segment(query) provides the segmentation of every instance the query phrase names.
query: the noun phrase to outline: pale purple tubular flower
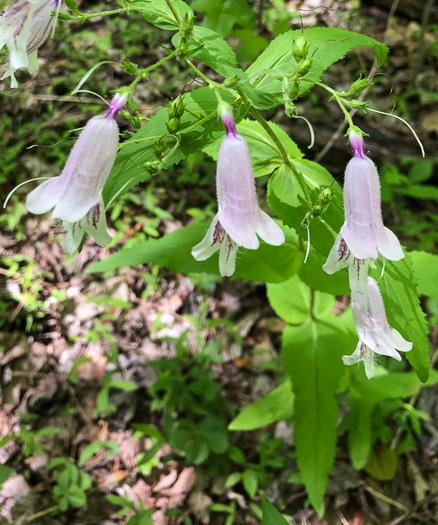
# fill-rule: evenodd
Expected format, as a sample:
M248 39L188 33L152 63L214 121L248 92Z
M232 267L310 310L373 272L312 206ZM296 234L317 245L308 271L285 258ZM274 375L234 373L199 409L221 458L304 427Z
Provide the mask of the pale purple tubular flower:
M103 187L113 166L118 147L119 132L115 117L127 100L127 94L116 94L113 99L108 110L105 114L94 117L86 124L73 148L61 174L56 177L45 182L32 191L27 197L26 206L29 212L37 214L45 213L52 209L52 218L58 218L68 223L76 223L86 216L93 206L97 205L101 199Z
M405 340L400 333L389 325L386 316L384 305L377 282L372 278L368 276L366 289L364 293L360 293L352 294L352 311L355 324L359 337L359 342L354 353L349 356L343 356L343 362L347 365L351 365L364 360L366 376L369 378L374 375L374 354L378 354L391 357L397 360L402 360L398 351L406 352L412 350L412 343Z
M18 87L14 74L17 69L22 68L27 68L30 74L38 70L37 54L37 50L46 40L54 23L54 19L50 15L51 11L58 9L62 0L16 0L5 12L0 19L0 49L6 45L10 54L10 63L9 70L3 75L2 80L10 76L11 78L11 86L15 88Z
M375 165L364 153L362 135L352 130L349 135L351 144L354 152L354 156L347 165L345 173L344 194L345 221L323 268L327 273L332 274L342 268L352 266L357 261L368 260L368 264L378 257L379 253L388 260L398 261L405 255L395 234L383 225L381 209L380 188L379 176Z
M264 212L260 208L258 204L250 154L246 141L237 133L231 109L224 104L220 104L219 112L227 133L220 147L217 165L216 180L218 204L218 213L214 219L204 239L192 249L192 256L199 261L206 260L214 253L219 250L219 268L222 276L230 276L234 273L237 250L240 246L248 249L255 250L259 248L259 237L267 243L276 246L283 244L285 239L282 229Z
M64 251L70 255L77 251L79 247L84 235L87 234L93 237L98 245L102 247L107 246L112 239L111 235L108 233L107 228L104 203L102 199L96 205L92 207L84 217L77 222L71 223L64 221L63 226L66 231L66 235L62 244Z

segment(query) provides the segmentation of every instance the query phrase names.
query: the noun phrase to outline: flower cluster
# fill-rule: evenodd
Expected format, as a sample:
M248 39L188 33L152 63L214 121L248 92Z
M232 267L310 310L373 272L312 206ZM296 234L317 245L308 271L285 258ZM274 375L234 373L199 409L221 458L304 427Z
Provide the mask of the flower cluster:
M374 374L374 354L390 356L398 360L402 359L397 351L410 351L413 343L408 342L394 329L387 322L383 301L376 281L368 276L369 267L373 267L379 253L388 260L397 261L405 256L396 235L383 225L381 206L379 174L373 162L365 155L362 134L357 130L351 129L349 136L354 155L346 167L344 185L344 199L345 221L323 268L330 275L341 269L347 267L349 271L349 280L351 291L353 318L359 337L359 342L355 352L350 356L343 356L344 363L348 365L364 361L366 375L371 378Z
M41 214L53 209L52 218L61 218L67 233L63 248L69 253L73 253L78 247L85 232L93 236L99 245L104 246L111 240L106 228L106 223L102 198L102 190L114 163L119 141L119 132L115 117L122 108L127 99L127 94L120 95L116 93L106 113L90 119L81 133L73 148L62 172L59 176L46 181L28 194L26 201L26 208L32 213Z
M11 87L17 88L18 84L14 75L17 69L26 68L30 74L38 70L37 51L48 37L55 21L51 14L52 10L59 10L62 0L15 0L0 18L0 50L6 45L9 51L10 59L9 68L3 76L2 80L11 76Z
M219 250L219 269L222 276L230 276L235 272L237 250L241 247L256 251L259 247L259 237L267 243L276 246L283 244L285 239L282 229L264 212L260 208L258 204L250 154L247 144L243 137L237 133L232 112L228 105L220 103L219 112L226 130L226 135L220 147L217 164L216 179L218 206L218 212L214 219L203 240L192 249L192 256L199 261L204 261Z

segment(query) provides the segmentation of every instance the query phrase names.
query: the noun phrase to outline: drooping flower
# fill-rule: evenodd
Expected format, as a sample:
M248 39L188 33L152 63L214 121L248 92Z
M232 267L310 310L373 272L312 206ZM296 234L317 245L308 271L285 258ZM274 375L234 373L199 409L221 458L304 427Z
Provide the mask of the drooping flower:
M71 223L64 221L63 226L66 231L66 235L62 245L65 252L71 255L78 249L84 235L87 234L93 237L98 245L102 247L106 246L112 239L111 235L108 233L105 215L105 210L103 200L100 200L100 202L93 206L84 217L77 222Z
M397 261L403 258L404 254L399 242L394 233L383 225L381 209L380 188L379 176L375 165L364 153L362 135L352 130L349 137L355 155L346 166L344 188L344 199L345 221L323 268L327 273L332 274L342 268L351 266L359 261L368 260L368 264L378 257L379 252L386 259ZM350 271L350 283L352 276Z
M37 53L38 48L45 42L48 37L54 23L54 18L50 16L51 11L58 9L62 0L16 0L5 12L0 19L0 49L6 45L9 51L10 57L10 63L9 70L3 75L2 80L10 76L12 88L19 87L14 75L16 69L25 68L31 73L35 72L38 68Z
M85 217L92 208L100 202L104 185L113 166L118 147L119 132L115 117L126 101L128 94L116 94L111 102L110 106L106 113L92 118L88 122L78 138L60 175L43 183L27 195L26 206L29 212L37 214L45 213L52 209L52 218L58 218L68 223L76 223Z
M373 377L374 373L374 355L378 354L391 357L397 360L402 360L398 351L406 352L411 350L413 346L411 342L406 341L400 333L389 325L387 320L383 300L377 282L372 278L368 276L366 290L362 293L356 293L352 294L352 311L355 324L359 337L359 342L354 353L349 356L343 356L343 362L347 365L351 365L364 360L365 371L368 378Z
M192 255L196 260L201 261L208 259L214 252L219 251L219 268L222 276L230 276L234 273L236 256L239 247L255 250L259 248L259 237L269 244L276 246L283 244L285 237L280 227L264 212L260 208L258 204L250 154L245 139L237 133L233 116L230 108L222 103L219 108L219 112L226 130L226 136L221 145L218 157L216 176L218 211L204 239L192 249Z

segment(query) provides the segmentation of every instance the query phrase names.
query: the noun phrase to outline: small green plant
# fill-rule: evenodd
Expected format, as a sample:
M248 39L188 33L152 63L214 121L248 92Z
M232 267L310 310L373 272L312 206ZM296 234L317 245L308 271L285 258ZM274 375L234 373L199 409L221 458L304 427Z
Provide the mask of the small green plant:
M59 467L55 475L55 485L53 489L53 497L58 506L61 511L65 511L70 507L80 508L86 504L87 500L87 496L86 492L91 486L91 479L88 474L80 472L75 464L64 458L60 457L52 459L47 468L49 470Z
M134 515L128 518L125 525L153 525L152 515L155 513L155 509L145 509L142 501L139 502L138 506L130 500L126 494L123 496L119 496L113 495L107 496L108 501L123 508L117 512L117 516L123 517L134 512Z

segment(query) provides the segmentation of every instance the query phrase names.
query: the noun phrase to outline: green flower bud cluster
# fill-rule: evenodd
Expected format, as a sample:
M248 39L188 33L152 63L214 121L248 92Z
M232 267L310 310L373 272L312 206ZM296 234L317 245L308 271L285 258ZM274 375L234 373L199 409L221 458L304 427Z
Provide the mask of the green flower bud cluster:
M294 74L283 77L283 82L282 89L284 97L285 111L288 116L292 118L297 116L297 110L293 101L297 99L299 94L299 86L300 78L305 76L310 71L312 64L312 57L308 56L309 50L309 44L302 33L297 39L292 42L292 53L297 63Z
M151 161L145 162L143 166L144 170L148 172L151 175L155 175L159 173L164 169L165 165L159 160L154 160L156 161Z
M169 121L166 124L167 129L170 134L174 134L179 131L180 125L180 119L184 113L185 108L183 98L181 95L174 100L169 103L168 108Z
M130 123L134 129L138 130L141 128L141 124L140 120L143 118L138 110L137 106L131 97L127 102L126 105L132 113L125 110L120 110L119 114L125 117Z
M292 42L292 52L294 57L297 62L298 63L307 57L309 49L309 45L305 38L303 34L301 34L297 39Z

